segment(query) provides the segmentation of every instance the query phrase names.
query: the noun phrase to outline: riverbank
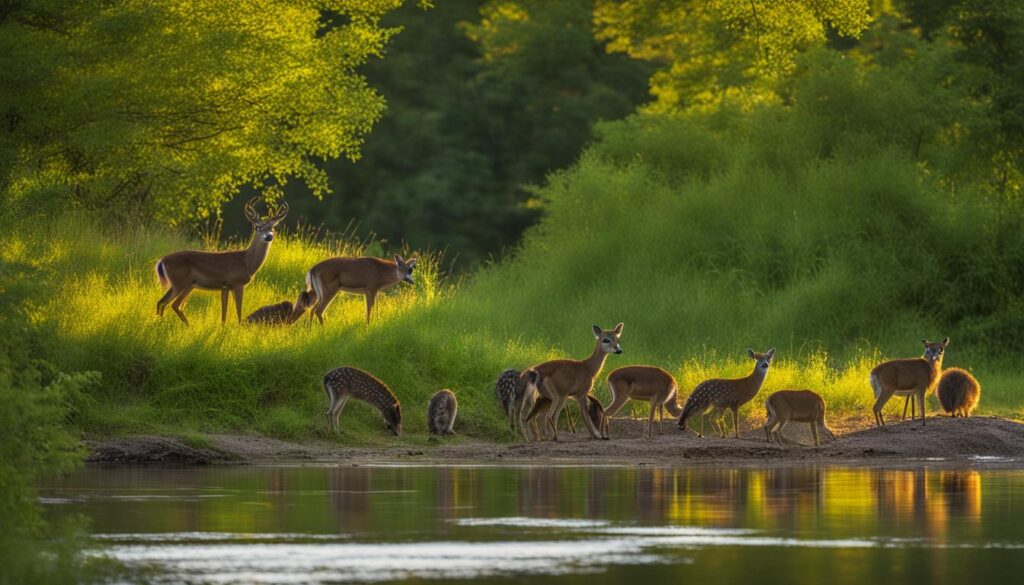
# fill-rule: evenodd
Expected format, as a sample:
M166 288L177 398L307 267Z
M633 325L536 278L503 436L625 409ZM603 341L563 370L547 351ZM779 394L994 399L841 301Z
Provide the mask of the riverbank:
M806 424L792 423L786 434L793 442L782 450L766 442L763 428L742 428L739 438L700 437L679 431L672 422L666 421L663 433L648 440L643 436L646 422L623 419L613 420L610 441L591 440L584 434L560 433L560 442L522 443L483 441L463 436L410 444L397 439L381 446L349 446L327 441L296 443L253 435L208 434L204 445L196 446L174 437L137 436L85 441L90 452L87 462L94 464L162 464L177 465L231 463L264 463L285 461L353 465L389 462L426 464L459 461L500 464L583 462L590 464L724 464L805 462L810 463L890 463L913 460L978 461L1024 457L1024 424L1004 418L983 416L957 419L931 416L923 426L920 421L893 422L882 428L869 427L867 417L838 420L829 424L839 439L814 447Z

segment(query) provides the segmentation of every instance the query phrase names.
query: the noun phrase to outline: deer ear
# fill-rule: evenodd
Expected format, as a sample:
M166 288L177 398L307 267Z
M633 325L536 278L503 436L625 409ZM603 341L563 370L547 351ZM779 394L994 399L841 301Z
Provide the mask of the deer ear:
M947 337L945 337L942 342L943 347L944 346L947 346L949 342L949 338Z
M747 348L747 352L748 356L752 359L755 357L755 353L752 348Z
M617 335L621 335L624 325L621 321L620 323L619 323L615 326L614 330L616 334Z
M773 348L769 349L767 353L769 359L772 359L774 356L776 350L773 346Z
M393 257L394 261L399 264L403 264L404 260L402 256L396 253Z
M921 340L922 344L926 346L930 344L926 338L922 338Z
M602 335L602 331L600 327L596 324L592 326L593 334L594 332L595 337L599 337Z

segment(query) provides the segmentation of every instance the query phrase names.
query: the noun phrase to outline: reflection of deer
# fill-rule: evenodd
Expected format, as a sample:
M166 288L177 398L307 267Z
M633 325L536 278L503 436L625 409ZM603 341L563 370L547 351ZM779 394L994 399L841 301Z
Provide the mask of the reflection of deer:
M832 439L835 440L835 436L825 423L825 401L821 396L811 390L783 390L772 393L765 402L768 418L765 428L769 443L773 441L782 449L782 432L790 422L809 422L815 446L820 446L819 428Z
M430 434L438 435L442 434L451 435L455 434L453 428L457 412L457 400L453 392L447 389L443 389L432 396L428 404L427 415L428 430Z
M919 358L900 359L884 362L875 367L870 374L870 381L876 400L873 410L877 427L885 425L882 410L887 402L893 395L902 396L912 395L920 408L922 424L925 425L925 395L934 389L939 377L944 351L949 341L948 337L941 342L935 343L922 339L925 349L923 356Z
M541 396L552 400L552 406L547 413L546 420L553 432L553 440L558 441L557 424L558 418L568 398L575 399L582 415L590 410L586 398L593 386L594 379L603 367L606 358L609 353L623 353L618 341L624 325L620 323L610 330L603 330L595 324L592 328L596 340L594 349L589 357L583 360L573 360L565 359L548 361L531 368L523 374L528 377L528 386L536 389ZM587 415L582 417L593 438L600 438L601 434Z
M659 434L662 429L662 421L666 408L674 418L680 416L682 411L676 400L677 386L675 379L665 370L652 366L626 366L610 372L607 382L612 400L606 411L606 415L610 419L631 399L649 401L649 418L647 428L647 438L651 438L651 432L656 412L658 414Z
M775 347L764 353L758 353L748 348L748 356L756 362L753 372L746 377L735 379L711 379L700 383L687 399L678 423L680 429L685 429L688 421L691 417L697 415L701 415L701 429L699 436L704 437L704 423L706 416L710 413L719 435L723 437L727 434L723 423L720 419L727 408L732 412L735 435L738 439L738 408L755 397L762 386L775 352Z
M233 295L239 323L241 321L243 292L245 287L264 263L274 236L274 228L288 214L288 205L283 205L273 216L261 220L253 206L258 198L254 198L245 204L245 214L253 227L253 237L248 249L222 252L212 252L189 250L175 252L160 259L155 266L158 278L167 291L157 304L157 314L161 317L168 303L181 320L188 326L188 321L181 309L193 289L221 291L221 319L223 324L226 319L229 292Z
M316 295L310 291L302 291L294 305L288 301L262 307L246 317L246 322L250 324L273 325L285 325L293 323L300 318L305 311L316 303Z
M313 313L322 325L324 323L323 314L340 291L364 295L366 300L366 323L370 322L371 313L377 294L383 290L401 282L414 283L412 274L418 260L414 258L407 260L396 254L393 261L369 257L338 257L325 260L313 266L308 272L306 278L307 290L315 292L318 301Z
M381 413L388 428L397 436L401 436L401 422L402 418L400 404L393 392L381 381L369 373L357 368L345 366L337 368L328 372L323 379L324 388L330 400L327 416L329 428L339 432L338 422L341 412L350 397L366 402L375 407Z
M592 395L588 394L587 399L588 408L585 413L593 425L599 430L600 438L607 440L609 439L608 428L608 421L605 410L598 399ZM535 401L529 412L524 419L524 423L533 423L534 439L540 439L540 437L533 419L537 417L546 415L550 409L552 403L551 399L544 396L537 396ZM566 413L570 412L566 409Z

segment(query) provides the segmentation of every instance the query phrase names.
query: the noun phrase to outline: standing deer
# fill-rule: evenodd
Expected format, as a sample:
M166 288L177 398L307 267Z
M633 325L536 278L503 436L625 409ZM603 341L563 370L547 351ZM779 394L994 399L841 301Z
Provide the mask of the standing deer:
M495 385L495 393L508 420L512 431L523 430L524 438L529 439L525 434L525 423L521 420L534 406L537 399L536 380L538 375L535 371L529 370L524 374L514 369L506 369L499 376ZM568 429L575 435L575 427L570 410L565 410ZM531 429L535 438L540 436L536 421L530 421Z
M700 383L687 399L678 423L680 429L685 429L688 421L694 415L701 415L701 430L698 436L703 437L705 417L710 413L720 436L724 437L727 430L720 419L726 409L731 410L735 435L738 439L738 408L754 398L762 386L775 353L775 347L764 353L757 353L748 347L747 355L756 362L751 374L743 378L733 379L711 379Z
M618 323L613 330L602 330L597 324L592 327L596 341L594 349L589 357L583 360L554 360L542 363L527 370L523 376L528 376L529 386L536 389L540 395L552 401L553 408L548 409L546 420L553 433L553 440L558 441L557 421L568 397L575 399L583 419L593 438L601 438L601 434L590 417L585 415L590 411L586 398L593 386L594 379L600 372L609 353L622 354L619 340L624 324Z
M222 324L226 321L229 292L233 295L238 319L241 323L243 291L245 287L264 263L274 236L274 228L288 214L288 205L284 205L271 217L262 219L253 207L258 198L253 198L244 205L245 215L253 227L253 237L248 249L222 252L211 252L188 250L172 253L160 259L155 267L161 285L168 290L157 304L157 315L162 316L168 303L181 320L188 326L188 320L180 308L194 289L221 291L221 310Z
M925 396L934 389L939 378L944 351L949 341L948 337L941 342L935 343L922 339L925 348L923 357L891 360L880 364L871 371L870 382L876 400L873 410L877 426L885 426L882 410L887 402L893 395L902 396L912 395L920 408L922 425L925 425Z
M343 366L330 371L323 377L323 385L330 401L326 414L329 428L339 432L338 420L343 409L350 396L365 402L375 407L381 414L388 429L397 436L401 436L401 426L402 418L400 404L393 392L381 381L369 373L358 368Z
M610 373L607 381L612 402L607 408L605 414L610 420L630 399L648 401L650 406L646 437L650 440L655 413L658 413L659 433L662 432L662 422L666 408L674 418L680 416L682 411L677 402L677 384L672 375L659 367L638 365L619 368Z
M393 261L371 257L338 257L325 260L313 266L306 275L307 290L313 291L319 300L312 313L323 324L323 314L339 291L365 295L366 302L366 323L370 323L371 313L377 294L382 290L401 282L414 283L412 273L418 261L415 257L408 260L396 254Z
M765 403L768 419L764 428L766 432L768 442L775 442L779 448L783 448L781 433L790 422L809 422L815 446L820 446L819 427L826 435L835 441L835 434L825 425L825 412L826 408L824 400L819 394L809 390L782 390L771 394Z

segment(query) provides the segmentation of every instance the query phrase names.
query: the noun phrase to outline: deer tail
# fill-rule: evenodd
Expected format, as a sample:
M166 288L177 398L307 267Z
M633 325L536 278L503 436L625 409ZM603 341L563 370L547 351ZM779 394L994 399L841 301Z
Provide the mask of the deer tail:
M158 279L160 283L164 289L168 288L170 284L169 280L166 274L166 271L163 259L161 259L156 263L155 268Z
M881 386L876 373L872 373L870 376L870 383L876 400L878 399L881 393Z

